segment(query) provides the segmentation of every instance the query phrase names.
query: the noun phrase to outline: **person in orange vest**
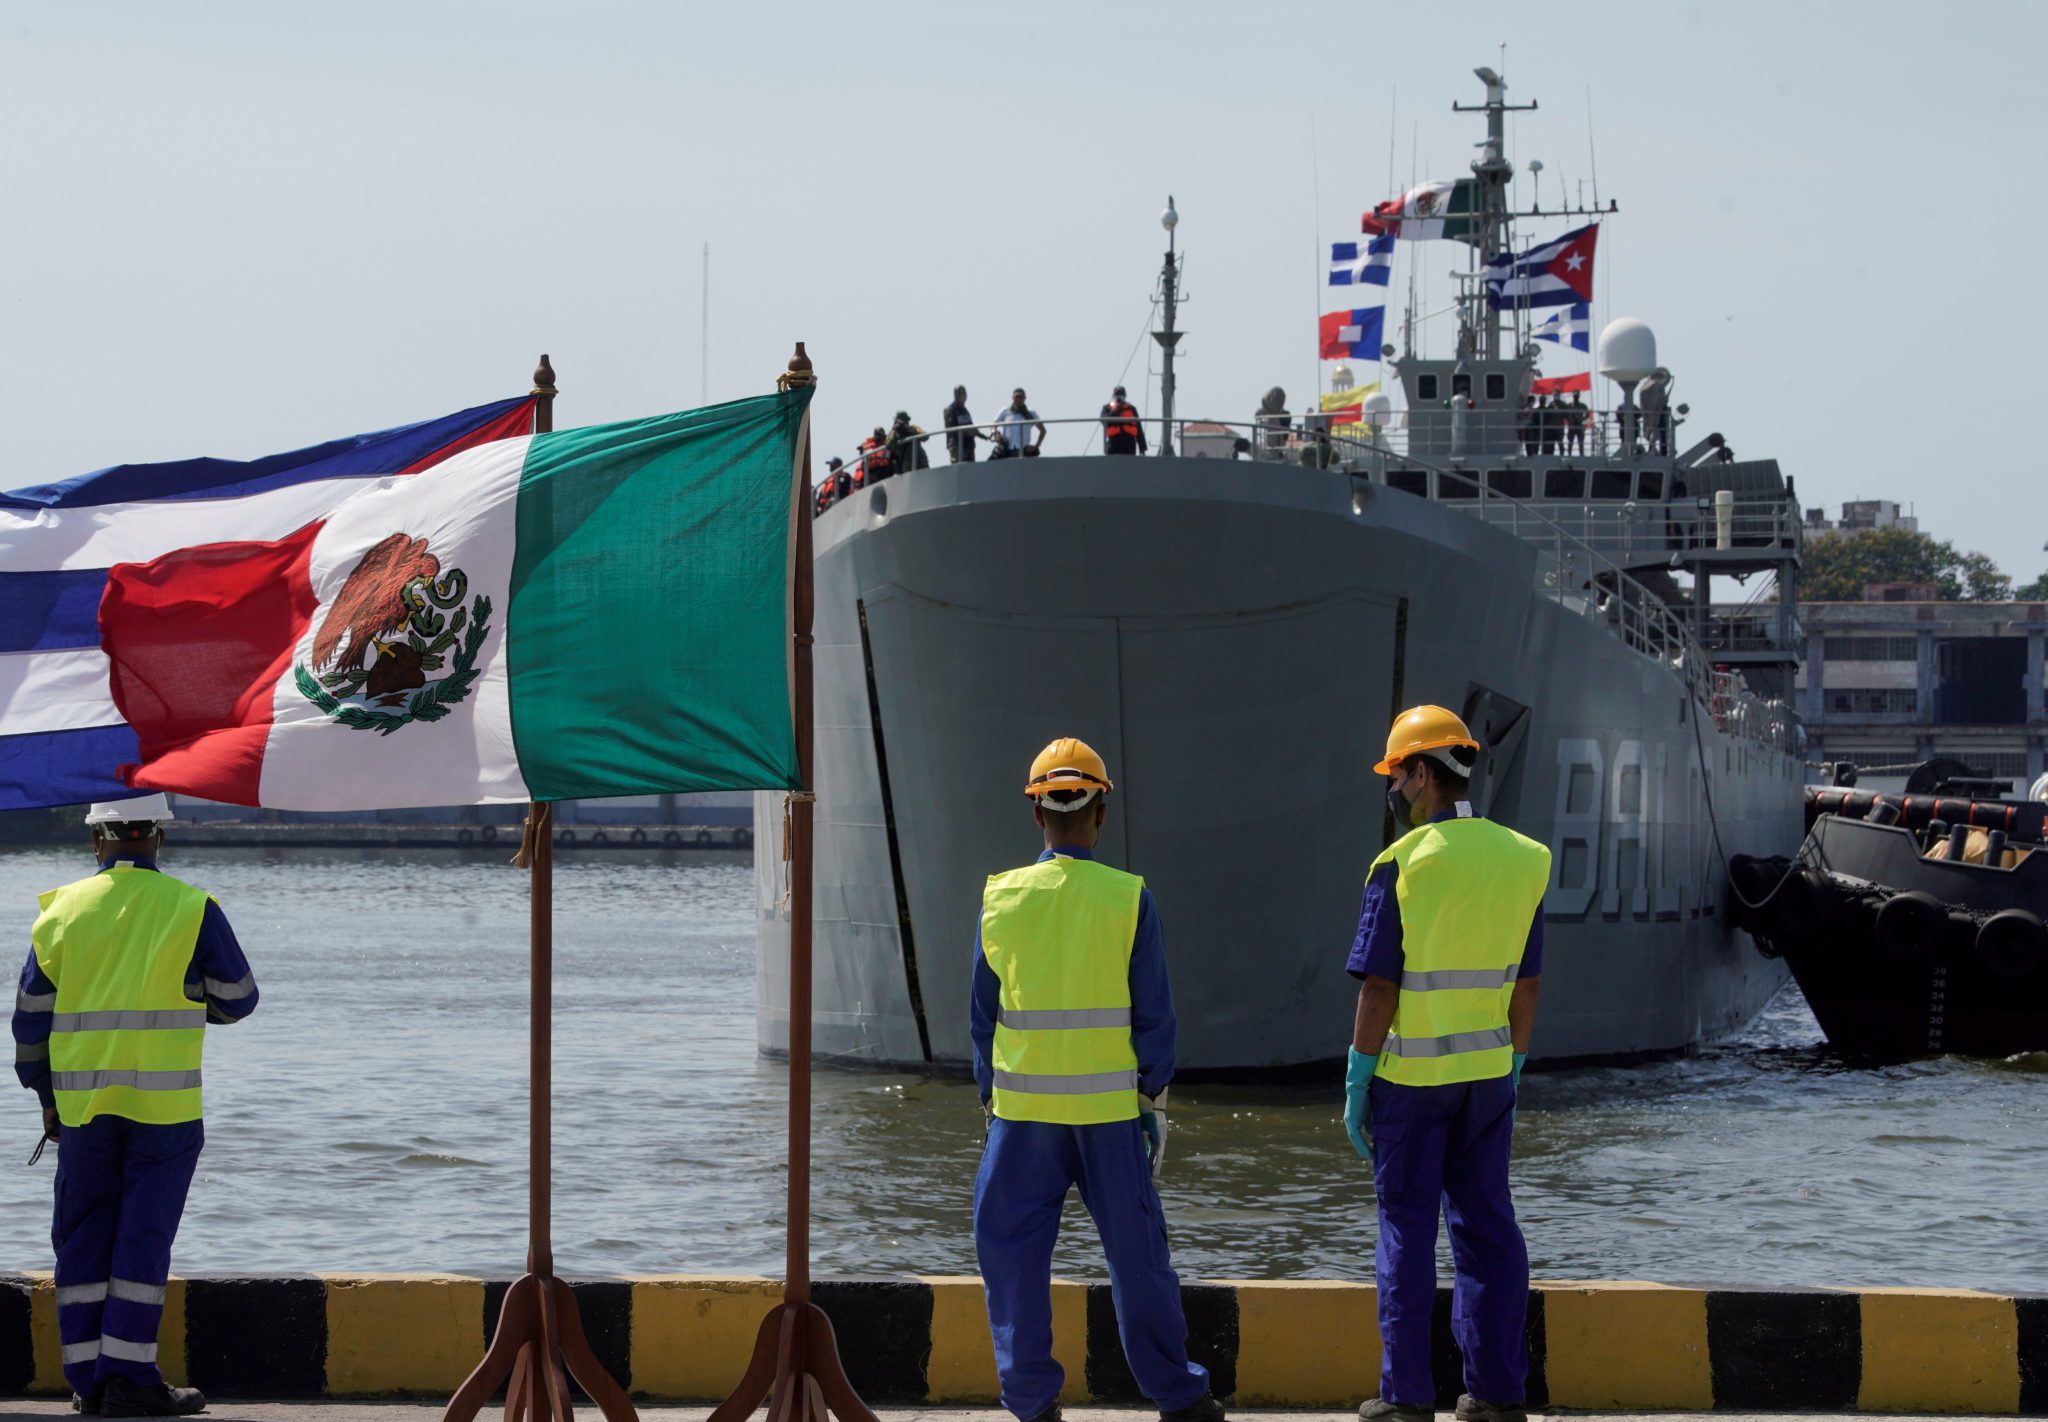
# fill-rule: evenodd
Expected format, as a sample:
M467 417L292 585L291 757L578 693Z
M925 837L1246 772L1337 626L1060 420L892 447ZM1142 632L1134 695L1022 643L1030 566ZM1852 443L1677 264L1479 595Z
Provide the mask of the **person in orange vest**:
M1107 455L1135 455L1146 452L1148 445L1137 410L1127 401L1125 388L1120 385L1114 388L1112 400L1103 406L1100 413L1103 425L1103 452Z
M857 486L865 487L888 477L895 472L887 432L881 427L875 427L871 436L862 442Z

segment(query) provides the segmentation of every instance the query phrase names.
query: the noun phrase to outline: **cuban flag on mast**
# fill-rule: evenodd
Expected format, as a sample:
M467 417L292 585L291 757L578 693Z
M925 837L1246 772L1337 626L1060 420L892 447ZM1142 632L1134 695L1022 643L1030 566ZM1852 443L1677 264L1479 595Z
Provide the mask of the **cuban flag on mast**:
M1329 312L1320 319L1320 357L1325 360L1358 359L1377 362L1381 359L1385 306Z
M433 420L249 461L206 458L118 466L50 484L0 492L0 810L124 798L137 792L119 771L138 760L138 734L114 701L109 657L102 645L101 612L115 566L145 563L186 545L285 539L346 495L388 477L416 475L465 450L532 432L533 398L524 395Z
M1520 254L1503 254L1489 262L1485 278L1489 303L1494 310L1556 306L1590 303L1598 224L1592 224Z
M1365 244L1354 242L1335 242L1331 244L1331 264L1328 280L1330 286L1367 285L1388 287L1395 240L1394 234L1390 232L1375 237Z
M1563 310L1556 311L1535 327L1532 333L1535 339L1560 344L1567 341L1573 349L1584 352L1590 349L1590 305L1585 302L1578 302Z

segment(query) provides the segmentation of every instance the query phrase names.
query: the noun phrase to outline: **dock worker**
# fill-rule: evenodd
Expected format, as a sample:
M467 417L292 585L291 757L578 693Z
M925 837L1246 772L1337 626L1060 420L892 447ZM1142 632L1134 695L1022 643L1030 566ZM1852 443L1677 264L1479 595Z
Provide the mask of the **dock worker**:
M155 1356L172 1247L203 1140L200 1079L204 1028L248 1017L259 1001L254 977L225 915L206 893L158 871L164 825L174 818L164 795L92 805L86 817L100 869L94 875L41 895L13 1019L17 1076L40 1098L45 1137L58 1145L53 1231L57 1317L63 1371L80 1411L111 1417L170 1416L195 1413L207 1405L197 1389L167 1386Z
M1359 1408L1363 1421L1425 1422L1435 1410L1430 1344L1439 1213L1447 1216L1455 1271L1451 1328L1463 1356L1465 1393L1455 1407L1460 1422L1525 1422L1527 1255L1509 1193L1509 1159L1518 1085L1536 1016L1543 949L1543 903L1552 857L1545 846L1473 813L1468 786L1481 748L1457 714L1425 704L1403 712L1392 725L1376 773L1389 777L1388 802L1400 835L1372 864L1347 969L1362 980L1346 1077L1345 1127L1358 1154L1370 1161L1378 1204L1376 1274L1383 1357L1379 1394Z
M1035 863L988 879L974 955L970 1021L975 1076L988 1125L974 1191L974 1232L1005 1408L1023 1422L1058 1422L1064 1371L1053 1355L1051 1263L1065 1197L1077 1187L1105 1251L1123 1351L1138 1385L1169 1422L1220 1422L1226 1412L1210 1393L1208 1372L1186 1356L1187 1327L1153 1176L1164 1150L1164 1096L1174 1069L1176 1029L1159 914L1141 878L1101 864L1094 855L1112 788L1102 757L1082 741L1061 738L1036 756L1025 788L1045 845Z
M1119 385L1114 388L1111 401L1104 405L1100 413L1103 425L1103 452L1108 455L1132 456L1146 452L1148 447L1139 413L1127 400L1125 388Z

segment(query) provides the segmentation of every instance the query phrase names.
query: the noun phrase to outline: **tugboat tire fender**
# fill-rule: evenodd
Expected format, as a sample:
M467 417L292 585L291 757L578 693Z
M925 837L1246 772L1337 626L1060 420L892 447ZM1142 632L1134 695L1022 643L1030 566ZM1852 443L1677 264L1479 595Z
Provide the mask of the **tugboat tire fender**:
M2007 909L1991 916L1978 930L1975 944L1978 960L1988 974L1999 981L2010 984L2028 980L2048 965L2048 927L2039 916L2023 909Z
M1782 932L1790 938L1797 939L1816 935L1826 930L1835 914L1837 896L1831 883L1823 872L1809 865L1802 865L1789 874L1775 893L1776 920Z
M1932 961L1949 927L1947 907L1931 894L1915 890L1895 894L1879 908L1874 927L1874 937L1881 954L1900 966L1924 966Z

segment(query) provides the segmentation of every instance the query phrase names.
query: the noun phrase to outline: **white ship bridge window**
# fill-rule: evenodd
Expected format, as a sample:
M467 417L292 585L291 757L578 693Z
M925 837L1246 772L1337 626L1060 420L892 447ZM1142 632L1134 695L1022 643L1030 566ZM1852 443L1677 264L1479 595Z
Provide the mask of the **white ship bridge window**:
M1532 471L1526 469L1506 468L1487 471L1486 480L1488 489L1496 495L1519 499L1531 498L1533 483Z
M1442 500L1471 500L1479 497L1476 471L1460 470L1455 472L1443 472L1438 475L1438 497Z
M1632 479L1629 471L1601 469L1593 471L1591 483L1591 496L1593 500L1621 501L1629 499L1632 494Z
M1424 373L1417 377L1417 397L1419 401L1429 402L1434 401L1439 397L1439 377L1433 373Z
M1490 372L1485 377L1485 398L1490 402L1504 401L1506 397L1506 379L1504 373Z
M1551 468L1545 472L1544 495L1545 499L1582 500L1585 496L1586 475L1583 470Z
M1639 474L1639 499L1646 501L1661 501L1663 497L1664 477L1662 471L1646 470Z
M1387 486L1391 489L1418 496L1427 497L1428 491L1428 475L1426 471L1417 469L1392 469L1387 472L1386 479Z

